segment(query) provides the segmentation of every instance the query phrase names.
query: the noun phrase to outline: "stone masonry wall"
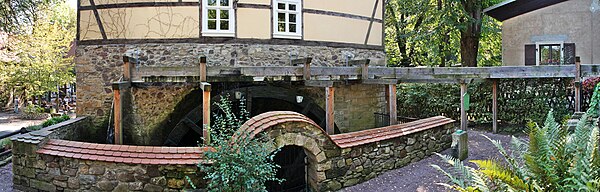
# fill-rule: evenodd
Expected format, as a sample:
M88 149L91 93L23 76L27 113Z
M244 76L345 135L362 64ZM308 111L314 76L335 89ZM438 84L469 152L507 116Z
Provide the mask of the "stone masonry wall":
M169 133L171 128L174 128L173 123L168 127L169 121L179 121L179 119L175 119L170 116L176 109L177 105L184 100L185 96L189 94L197 87L190 84L159 84L152 86L146 86L136 87L132 89L132 113L130 121L127 121L129 128L124 130L124 140L126 144L147 145L162 145ZM184 114L190 111L183 111Z
M75 60L77 75L76 79L78 103L77 114L91 116L94 126L87 130L87 135L101 135L107 126L112 100L112 94L111 83L119 80L122 74L122 57L127 50L139 50L139 55L133 56L140 61L135 65L144 66L198 66L198 56L207 56L208 66L282 66L289 65L290 58L301 57L313 57L312 66L341 66L345 65L344 53L354 53L354 59L371 59L371 65L385 65L385 55L383 51L375 50L348 48L337 48L321 46L268 45L264 44L211 44L179 43L141 44L82 45L78 46ZM165 95L166 100L176 101L177 97L167 98L171 95ZM168 103L167 105L173 105L176 103ZM158 108L169 108L166 106Z
M85 129L89 124L85 117L71 120L36 131L25 134L13 136L11 139L13 144L12 156L13 168L13 185L15 189L23 191L138 191L178 191L191 186L184 176L189 176L194 184L201 189L206 184L201 180L202 176L195 165L153 165L131 164L85 160L72 158L38 154L36 151L42 147L48 139L63 139L78 140L78 134L81 129Z
M341 153L335 153L331 152L327 153L327 160L319 163L318 169L324 171L326 179L322 181L322 189L330 190L334 191L366 181L375 177L386 171L406 166L410 163L417 162L431 155L435 152L440 152L450 147L451 143L451 134L454 130L453 124L449 124L443 126L412 134L392 139L345 149L341 149Z

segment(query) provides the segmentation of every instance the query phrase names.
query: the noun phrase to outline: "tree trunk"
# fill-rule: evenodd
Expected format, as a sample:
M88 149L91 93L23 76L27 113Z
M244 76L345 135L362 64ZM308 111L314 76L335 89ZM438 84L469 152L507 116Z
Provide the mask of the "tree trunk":
M477 67L477 60L479 44L480 34L481 36L482 14L481 1L477 0L461 0L463 7L467 13L470 18L467 18L468 22L465 29L461 31L461 51L460 49L462 66L467 67Z
M445 46L447 42L446 36L444 36L443 41L441 41L445 43L440 43L438 46L439 53L440 59L441 63L440 61L439 67L445 67L446 65L446 55ZM437 7L438 11L441 11L443 8L443 1L441 0L437 0ZM444 31L446 30L441 30Z

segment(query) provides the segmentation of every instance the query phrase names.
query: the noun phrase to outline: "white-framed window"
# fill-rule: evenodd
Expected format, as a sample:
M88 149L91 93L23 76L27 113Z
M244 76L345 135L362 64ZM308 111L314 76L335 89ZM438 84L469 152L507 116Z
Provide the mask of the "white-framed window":
M277 38L302 39L302 7L301 0L273 0L273 37Z
M537 51L536 58L536 65L559 65L563 63L563 58L564 42L537 42L536 45L536 53Z
M233 0L202 0L202 35L205 36L230 37L235 37L235 19L233 5Z

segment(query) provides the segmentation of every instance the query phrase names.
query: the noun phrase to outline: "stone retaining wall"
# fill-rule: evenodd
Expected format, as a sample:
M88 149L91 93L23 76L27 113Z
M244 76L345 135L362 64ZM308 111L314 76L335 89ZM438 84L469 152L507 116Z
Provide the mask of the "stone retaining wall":
M15 136L11 138L13 145L13 177L14 189L25 191L178 191L191 186L184 177L188 175L197 187L202 188L206 185L200 178L204 177L198 172L195 164L181 165L168 165L121 163L92 160L88 160L52 155L39 154L37 151L44 146L49 139L77 139L77 132L87 127L90 123L84 118L76 118L41 130Z

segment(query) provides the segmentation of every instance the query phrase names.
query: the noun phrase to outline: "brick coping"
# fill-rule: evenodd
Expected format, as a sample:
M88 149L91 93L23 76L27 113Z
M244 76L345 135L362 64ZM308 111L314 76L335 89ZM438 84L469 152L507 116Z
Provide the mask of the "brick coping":
M48 155L87 160L134 164L169 165L191 165L200 163L207 164L206 160L203 160L203 153L213 149L209 147L167 147L145 146L120 145L104 144L100 144L72 141L55 139L51 139L43 146L36 153Z
M166 165L191 165L200 163L208 164L211 163L203 159L205 151L214 150L212 147L164 147L100 144L54 139L49 139L47 143L37 150L37 153L41 154L71 158L88 160L120 163L137 164ZM253 137L267 129L276 125L289 122L300 122L309 124L315 127L339 148L348 148L376 142L400 137L453 123L455 120L442 116L438 116L390 126L348 133L333 135L329 135L319 126L313 121L307 117L299 113L287 111L274 111L261 114L252 118L242 125L236 134L233 139L240 139L240 133L248 133L245 136Z
M340 148L347 148L367 144L399 137L423 131L455 122L455 120L443 116L439 116L422 119L406 123L354 132L332 135L328 135L322 128L309 118L297 112L285 111L274 111L261 114L254 117L249 120L240 127L240 132L246 132L251 137L253 137L259 133L273 126L288 122L302 122L310 124L318 129Z

